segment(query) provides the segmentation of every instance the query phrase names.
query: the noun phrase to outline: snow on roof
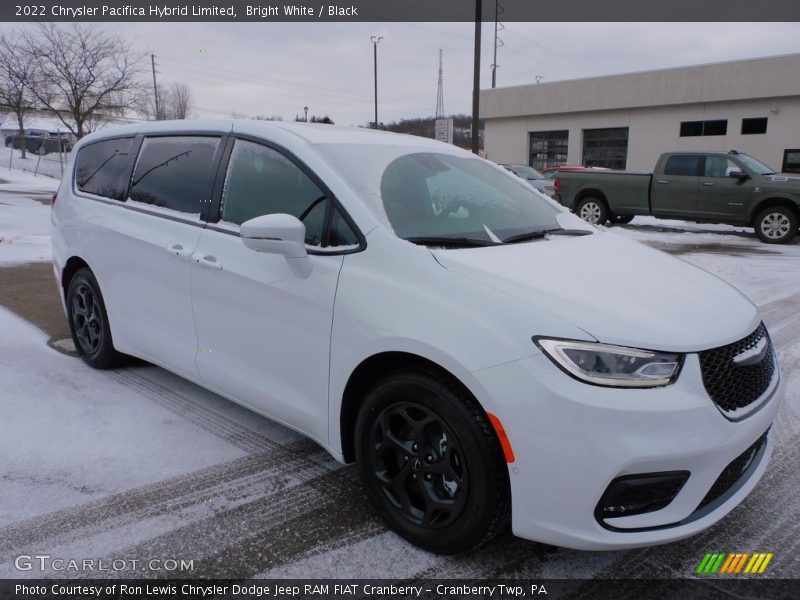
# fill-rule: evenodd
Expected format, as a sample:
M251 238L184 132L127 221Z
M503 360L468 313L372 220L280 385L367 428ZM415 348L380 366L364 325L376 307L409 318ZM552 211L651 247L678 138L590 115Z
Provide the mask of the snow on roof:
M300 140L312 145L323 144L354 144L404 146L418 148L427 148L443 151L445 147L454 148L454 146L423 137L364 128L297 122L242 120L232 120L187 119L182 120L153 121L121 126L110 126L97 133L90 135L86 139L116 135L135 134L179 133L216 132L231 132L262 137L280 143L285 142L289 139Z

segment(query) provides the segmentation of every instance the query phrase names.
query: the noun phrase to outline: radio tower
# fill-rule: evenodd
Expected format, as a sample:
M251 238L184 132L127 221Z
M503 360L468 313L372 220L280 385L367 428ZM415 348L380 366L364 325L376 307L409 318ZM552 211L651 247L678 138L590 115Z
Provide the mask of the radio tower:
M442 54L442 49L439 49L439 61L438 82L438 86L436 108L436 119L444 118L443 95L443 77Z

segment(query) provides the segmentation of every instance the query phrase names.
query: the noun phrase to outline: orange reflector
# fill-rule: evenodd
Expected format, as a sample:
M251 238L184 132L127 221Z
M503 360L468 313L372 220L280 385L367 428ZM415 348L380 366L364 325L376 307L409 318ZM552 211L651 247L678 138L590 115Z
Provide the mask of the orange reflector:
M515 456L506 432L500 420L493 413L486 413L496 433L505 457L506 463L515 463Z

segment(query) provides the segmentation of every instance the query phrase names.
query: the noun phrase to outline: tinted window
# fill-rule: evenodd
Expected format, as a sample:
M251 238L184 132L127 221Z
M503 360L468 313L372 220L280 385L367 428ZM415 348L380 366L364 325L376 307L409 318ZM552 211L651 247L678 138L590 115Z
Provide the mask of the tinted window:
M727 131L727 120L710 120L706 121L694 121L682 122L680 126L680 137L707 136L726 135Z
M764 117L765 118L748 118L742 119L742 125L741 132L743 135L752 134L765 134L767 131L768 118Z
M701 157L697 155L672 155L667 161L664 172L665 175L682 176L700 176L700 161Z
M328 200L325 194L300 168L279 152L265 146L244 140L236 140L231 156L223 192L222 207L222 221L240 224L252 218L266 214L285 213L299 218L306 225L306 243L310 245L321 245L322 241Z
M84 192L118 200L124 200L129 180L134 157L130 154L133 138L123 138L98 142L81 148L77 156L75 178L78 189Z
M713 120L711 121L705 121L703 128L703 136L709 136L726 135L727 131L727 120Z
M682 122L680 126L680 137L703 136L703 121L692 121L688 122Z
M145 139L136 165L129 196L134 200L187 213L196 214L201 213L203 205L210 200L212 180L212 162L220 138L208 137L190 137L153 137Z

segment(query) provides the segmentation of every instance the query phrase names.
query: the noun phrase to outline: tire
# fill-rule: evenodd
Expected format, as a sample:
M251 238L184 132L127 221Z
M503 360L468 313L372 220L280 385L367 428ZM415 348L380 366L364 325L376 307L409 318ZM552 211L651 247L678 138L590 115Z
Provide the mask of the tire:
M48 150L46 149L44 145L42 145L36 150L36 154L43 156L47 154L48 154Z
M82 268L75 273L70 282L67 290L66 301L68 320L75 348L85 362L94 368L105 369L123 364L125 356L114 349L108 317L98 283L90 269Z
M615 215L611 217L611 223L616 224L628 224L634 219L634 215Z
M798 218L795 212L788 208L780 206L773 206L760 211L756 217L754 225L756 234L761 241L766 243L779 244L787 243L793 239L797 233L798 229Z
M604 225L609 219L610 215L607 207L604 201L598 198L590 196L582 199L576 206L575 213L585 221L593 225Z
M410 542L436 554L455 554L472 550L486 543L507 526L510 496L507 465L488 419L475 400L448 378L433 371L398 371L382 380L367 394L358 416L356 426L356 459L360 477L369 497L391 529Z

